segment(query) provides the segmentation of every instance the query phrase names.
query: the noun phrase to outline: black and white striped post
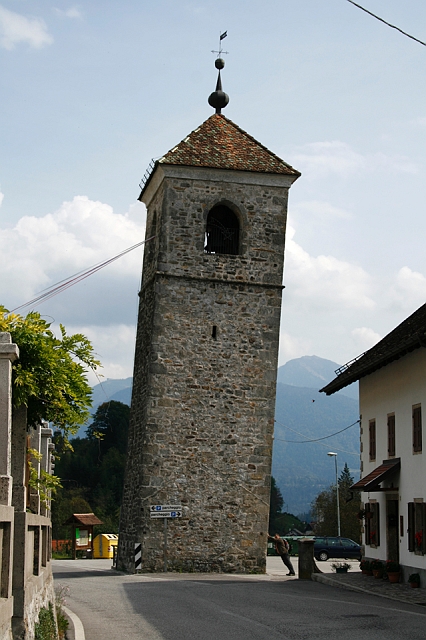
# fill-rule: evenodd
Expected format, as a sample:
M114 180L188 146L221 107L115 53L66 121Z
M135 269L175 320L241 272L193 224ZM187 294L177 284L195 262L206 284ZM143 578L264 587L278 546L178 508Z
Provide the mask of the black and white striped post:
M135 563L135 572L141 569L141 550L142 546L141 543L135 543L135 553L134 557Z

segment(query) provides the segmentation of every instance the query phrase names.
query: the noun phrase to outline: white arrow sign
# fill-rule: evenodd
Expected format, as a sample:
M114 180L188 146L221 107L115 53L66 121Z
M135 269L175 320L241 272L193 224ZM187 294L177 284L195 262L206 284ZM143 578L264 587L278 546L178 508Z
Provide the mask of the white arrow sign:
M152 512L171 511L182 511L182 506L180 505L151 505L150 507L150 511Z

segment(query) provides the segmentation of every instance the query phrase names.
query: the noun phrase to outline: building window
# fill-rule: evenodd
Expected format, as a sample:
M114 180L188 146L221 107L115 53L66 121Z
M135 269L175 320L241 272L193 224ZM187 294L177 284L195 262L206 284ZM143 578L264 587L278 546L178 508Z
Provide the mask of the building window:
M365 506L365 510L366 514L365 519L365 544L375 547L378 547L380 543L380 530L379 507L379 503L367 503Z
M370 420L369 423L369 457L370 461L372 461L376 459L376 424L375 420Z
M391 414L387 416L388 438L388 457L395 457L396 453L395 454L396 449L395 436L395 414Z
M225 205L217 205L210 210L207 219L204 252L210 254L239 255L240 229L239 220L233 211Z
M413 435L413 452L417 453L422 451L422 427L421 406L417 405L413 407L412 413Z
M422 499L415 499L415 501L408 503L408 550L415 553L418 555L424 555L426 552L426 534L425 530L426 518L426 505Z

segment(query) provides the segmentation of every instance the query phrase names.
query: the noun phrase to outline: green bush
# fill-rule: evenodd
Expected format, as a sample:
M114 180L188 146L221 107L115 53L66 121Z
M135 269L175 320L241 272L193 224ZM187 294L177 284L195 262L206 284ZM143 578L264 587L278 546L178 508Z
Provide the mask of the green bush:
M49 609L44 608L40 609L39 614L39 619L35 626L35 640L58 640L56 629L55 619L54 614L53 607L52 603L49 603Z

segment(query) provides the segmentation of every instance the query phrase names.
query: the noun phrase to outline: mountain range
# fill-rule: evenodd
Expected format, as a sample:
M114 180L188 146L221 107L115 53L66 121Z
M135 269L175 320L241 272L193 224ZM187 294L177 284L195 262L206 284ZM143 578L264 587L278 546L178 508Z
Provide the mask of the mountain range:
M338 364L316 356L305 356L289 361L278 369L272 473L284 497L284 510L297 515L309 511L312 502L318 493L335 482L335 468L334 457L326 456L329 451L337 453L338 475L346 462L355 480L359 479L359 428L358 385L352 385L329 397L318 390L334 378ZM119 401L130 406L132 377L124 379L107 379L93 388L93 415L99 405L109 400ZM84 438L86 426L80 429L78 436Z

